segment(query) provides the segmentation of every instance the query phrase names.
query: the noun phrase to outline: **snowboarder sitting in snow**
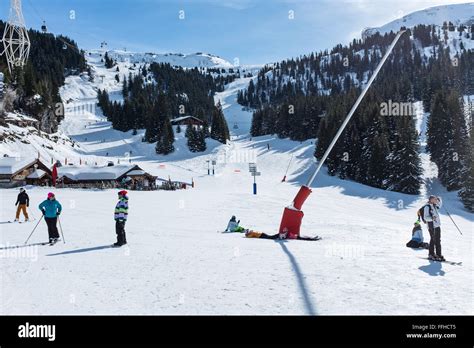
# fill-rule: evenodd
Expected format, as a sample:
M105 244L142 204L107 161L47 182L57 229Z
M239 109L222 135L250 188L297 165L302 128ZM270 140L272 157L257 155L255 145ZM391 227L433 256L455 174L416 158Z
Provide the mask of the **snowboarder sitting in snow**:
M22 212L25 218L25 222L29 220L29 217L27 211L27 207L29 207L29 197L24 188L20 188L20 192L18 195L15 205L18 205L16 213L16 216L14 221L19 221L20 216L20 212Z
M304 240L311 240L315 241L321 238L317 236L315 237L304 237L300 236L297 234L289 232L287 228L284 228L282 232L274 235L270 235L260 232L249 230L245 230L245 236L248 238L272 239L274 240L278 239L283 240L289 239Z
M51 243L56 243L59 238L59 234L57 226L57 221L60 214L61 214L62 208L61 204L56 200L54 193L49 192L46 199L38 206L43 215L48 227L49 241Z
M416 221L412 230L412 238L406 245L407 247L414 248L421 248L428 249L428 243L424 243L423 240L423 233L420 221Z
M226 232L244 232L245 230L246 229L241 226L239 226L240 220L238 221L236 221L236 217L234 216L232 216L225 231Z
M118 198L119 200L115 207L114 218L116 222L116 226L117 242L112 245L117 246L121 246L127 244L125 230L125 225L128 215L128 202L127 191L123 190L118 193Z
M428 229L430 234L429 253L428 259L435 261L445 261L445 259L442 255L441 250L441 228L439 210L442 205L442 201L441 197L430 195L427 203L418 211L418 215L424 222L428 224Z

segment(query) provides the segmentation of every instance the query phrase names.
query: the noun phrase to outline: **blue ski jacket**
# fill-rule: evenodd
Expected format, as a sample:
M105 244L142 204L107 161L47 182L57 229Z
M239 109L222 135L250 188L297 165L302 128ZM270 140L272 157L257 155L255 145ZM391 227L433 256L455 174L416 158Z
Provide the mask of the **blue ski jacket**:
M62 207L60 203L56 200L52 200L46 199L39 206L40 210L45 212L45 214L44 214L46 218L54 218L58 216L61 212L62 211Z

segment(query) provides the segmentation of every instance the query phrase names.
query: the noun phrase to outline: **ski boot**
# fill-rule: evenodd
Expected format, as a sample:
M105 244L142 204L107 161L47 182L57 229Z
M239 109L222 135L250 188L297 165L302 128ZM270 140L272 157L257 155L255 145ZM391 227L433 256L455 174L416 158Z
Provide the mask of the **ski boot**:
M429 255L428 258L428 260L433 261L438 261L435 255Z
M437 257L436 255L436 260L442 262L442 261L446 261L444 257L442 255L438 255Z

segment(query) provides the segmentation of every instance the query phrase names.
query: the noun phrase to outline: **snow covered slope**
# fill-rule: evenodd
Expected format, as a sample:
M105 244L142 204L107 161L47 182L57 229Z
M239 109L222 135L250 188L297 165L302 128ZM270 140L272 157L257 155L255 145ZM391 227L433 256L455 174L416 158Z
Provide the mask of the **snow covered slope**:
M420 24L431 25L441 25L445 22L451 22L457 26L461 24L470 25L474 23L474 2L470 3L447 5L433 7L411 13L377 28L368 28L363 31L363 36L369 36L378 32L382 34L387 33L391 31L395 32L399 31L402 26L409 28Z
M313 161L314 141L296 142L271 136L250 138L248 134L250 113L236 104L236 91L249 80L235 81L216 97L223 105L234 141L227 145L219 145L205 154L184 154L166 158L147 155L139 140L127 133L120 135L101 120L88 126L86 119L74 119L71 112L66 119L64 131L79 142L87 157L108 150L111 156L119 156L130 146L139 151L135 162L160 176L194 177L195 189L175 191L131 192L129 221L126 228L129 245L120 249L109 248L115 238L113 214L116 190L93 191L65 189L55 191L64 208L61 220L67 244L23 247L24 241L36 222L21 224L4 223L13 217L17 190L1 190L0 207L0 314L418 314L473 314L473 301L465 301L472 296L473 266L473 215L464 210L455 193L447 193L437 182L428 157L424 161L427 189L421 196L414 196L380 190L329 176L323 171L316 180L311 197L305 203L302 230L305 235L321 235L323 240L316 242L247 239L241 234L221 234L231 215L236 215L243 226L269 233L276 233L284 206L290 202L315 165ZM442 211L444 255L460 265L426 261L427 251L405 248L417 210L425 200L426 191L444 196L445 203L464 235L460 236ZM32 216L39 218L37 206L49 189L29 188ZM256 162L262 175L257 178L258 195L252 195L252 178L248 172L248 161ZM30 242L42 242L48 237L42 222ZM218 159L215 176L207 176L206 159ZM427 118L419 106L419 129L423 130ZM289 163L288 183L280 182Z

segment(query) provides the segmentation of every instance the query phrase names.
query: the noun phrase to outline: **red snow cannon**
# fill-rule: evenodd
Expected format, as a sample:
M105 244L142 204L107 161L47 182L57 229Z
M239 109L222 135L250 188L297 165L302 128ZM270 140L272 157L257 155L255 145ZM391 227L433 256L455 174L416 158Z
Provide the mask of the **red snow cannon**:
M282 233L285 228L288 229L288 234L294 234L299 236L300 230L301 225L304 214L301 210L302 206L307 198L312 192L310 188L306 186L302 186L296 196L291 206L285 207L280 226L279 233Z

